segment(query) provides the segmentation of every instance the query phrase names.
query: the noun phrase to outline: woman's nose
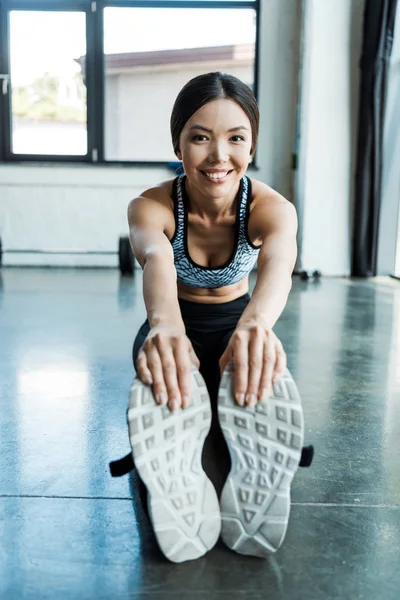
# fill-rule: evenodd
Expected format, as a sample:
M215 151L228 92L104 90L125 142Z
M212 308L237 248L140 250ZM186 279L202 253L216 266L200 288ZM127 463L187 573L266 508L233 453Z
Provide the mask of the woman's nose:
M228 148L226 142L222 141L218 142L217 141L212 144L210 151L210 155L211 159L215 162L223 162L229 160L229 153Z

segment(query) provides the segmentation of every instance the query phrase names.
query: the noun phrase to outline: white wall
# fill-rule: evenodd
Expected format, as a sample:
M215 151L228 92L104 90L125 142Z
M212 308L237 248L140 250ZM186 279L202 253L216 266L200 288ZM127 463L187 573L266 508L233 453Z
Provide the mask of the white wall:
M327 275L345 274L349 271L350 155L351 140L350 117L352 106L351 93L355 85L349 82L356 77L353 67L359 56L358 41L354 49L350 42L354 6L360 14L363 0L335 0L309 1L311 7L308 88L305 125L308 130L305 167L304 222L304 265L317 266ZM0 166L0 232L4 249L57 249L103 251L116 251L119 235L127 235L126 208L131 198L156 182L171 177L171 172L163 168L119 167L87 165L69 165L9 164ZM298 59L300 2L296 0L261 0L262 8L260 67L260 96L261 124L258 160L259 170L251 175L267 182L289 198L293 199L291 161L295 119ZM2 264L89 265L117 266L117 255L103 256L69 256L4 254ZM361 20L354 29L361 30Z
M309 270L317 268L326 274L339 275L350 274L351 230L357 131L357 116L359 81L359 61L361 49L364 0L307 0L306 5L305 20L306 36L304 54L304 71L300 152L301 184L297 198L303 214L302 247L300 267Z
M4 249L31 249L35 250L62 249L70 251L85 251L108 252L117 250L119 235L128 235L127 228L126 211L129 200L149 186L153 182L162 180L172 175L165 169L97 168L88 166L50 167L33 164L0 166L0 230ZM3 265L108 266L118 266L117 255L75 255L3 254Z

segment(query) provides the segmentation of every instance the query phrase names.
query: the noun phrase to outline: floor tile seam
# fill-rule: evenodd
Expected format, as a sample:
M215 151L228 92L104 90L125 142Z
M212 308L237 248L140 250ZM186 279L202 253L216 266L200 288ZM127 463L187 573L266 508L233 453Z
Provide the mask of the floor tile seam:
M229 599L232 598L232 594L235 594L235 598L242 597L248 600L249 596L249 589L238 590L236 586L235 588L217 592L209 590L205 592L204 588L190 590L190 595L196 597L200 597L200 600L204 600L206 594L208 598L215 599L228 597ZM163 590L157 591L159 590L141 590L140 593L128 596L130 600L139 600L144 596L155 597L165 598L165 600L170 600L171 596L170 592ZM265 600L265 593L254 595L252 592L251 600ZM188 592L186 587L184 590L180 589L174 590L174 594L181 595Z
M21 494L0 494L0 498L23 498L46 499L59 499L90 500L118 500L129 501L131 502L137 499L132 497L120 497L98 496L71 496L49 495Z
M394 510L400 510L400 504L390 504L380 503L376 504L358 503L344 503L334 502L330 503L320 502L292 502L291 507L314 507L337 508L372 508ZM126 501L131 502L137 500L137 498L129 497L91 496L70 496L48 495L20 494L0 494L0 499L5 498L16 498L26 499L30 498L35 499L49 499L72 500L109 500Z
M212 595L210 596L211 589L205 592L204 587L198 588L190 589L190 593L195 595L202 594L202 600L205 598L204 594L207 593L207 597L211 597L212 598L216 597L229 595L233 592L237 592L239 594L244 594L249 595L249 591L247 588L239 589L236 585L234 588L217 591L212 590ZM139 597L143 594L165 595L169 598L170 592L163 590L158 590L151 589L147 590L142 590L138 593L134 593L129 598ZM178 588L174 588L174 593L177 594L188 593L187 587L182 589L177 587ZM257 594L256 599L262 595ZM265 595L261 596L265 599Z
M326 502L292 502L291 505L292 506L308 507L306 506L315 507L333 507L331 508L339 507L362 508L381 508L393 510L400 510L400 504L394 504L376 503L378 504L356 502L354 503L343 502L345 503L335 502L328 503Z

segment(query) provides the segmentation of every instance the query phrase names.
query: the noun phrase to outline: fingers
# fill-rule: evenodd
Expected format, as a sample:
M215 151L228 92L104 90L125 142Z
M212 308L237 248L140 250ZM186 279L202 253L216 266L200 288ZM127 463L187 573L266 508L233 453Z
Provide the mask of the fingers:
M231 350L229 346L228 347L224 352L221 357L219 361L219 365L221 374L221 376L224 371L231 358L232 351Z
M246 393L248 382L248 337L239 332L233 336L233 353L235 366L234 375L234 394L236 402L241 406L244 406Z
M169 340L166 340L161 334L157 334L153 339L161 359L162 369L162 375L168 399L168 405L171 410L176 410L181 407L181 396L178 384L177 369L173 349Z
M191 344L190 345L189 353L191 361L199 370L200 364L200 362Z
M148 368L147 359L145 352L140 348L136 362L135 366L137 375L140 380L147 385L152 385L153 381L150 369Z
M254 407L258 401L265 400L271 392L273 382L278 381L286 370L286 356L281 343L272 330L265 330L258 324L253 324L245 330L237 330L232 336L228 346L219 361L221 372L232 357L235 363L233 389L235 400L241 406ZM163 405L167 404L171 410L188 407L191 403L191 365L195 364L199 369L200 363L190 341L186 335L173 335L160 331L146 340L139 352L136 362L137 375L145 384L153 386L153 393L157 403Z
M274 372L272 381L275 382L279 380L283 375L286 369L287 365L287 359L286 354L280 341L277 338L276 351L276 360Z
M171 410L188 407L191 402L191 364L194 363L198 369L200 363L188 338L184 335L170 335L163 333L158 333L146 339L139 353L136 362L136 368L139 379L149 385L153 384L153 394L157 403L161 405L167 404Z
M272 384L279 380L284 373L287 365L287 358L281 342L275 335L264 348L264 352L263 369L260 381L258 396L259 401L267 399L272 389Z
M187 408L190 404L191 400L190 396L191 382L191 356L189 352L184 338L180 337L176 342L174 355L175 359L178 386L180 391L181 403L182 408Z
M272 387L272 378L275 370L276 358L276 350L275 341L270 337L266 342L264 346L263 363L263 367L258 390L258 399L263 400L267 399Z
M276 381L284 374L286 367L286 354L280 341L272 331L266 331L258 325L253 325L245 331L237 331L232 338L232 342L226 351L232 352L235 365L234 378L234 396L237 403L241 406L255 406L257 402L268 398L272 388L272 383ZM223 360L224 354L220 361L220 367Z
M147 350L147 361L153 382L153 395L158 405L166 405L168 401L168 395L163 374L163 368L161 359L157 350L153 345L148 345Z
M249 355L248 362L249 366L248 371L248 385L244 403L251 407L257 404L260 380L263 370L264 362L265 332L260 328L255 328L249 344Z

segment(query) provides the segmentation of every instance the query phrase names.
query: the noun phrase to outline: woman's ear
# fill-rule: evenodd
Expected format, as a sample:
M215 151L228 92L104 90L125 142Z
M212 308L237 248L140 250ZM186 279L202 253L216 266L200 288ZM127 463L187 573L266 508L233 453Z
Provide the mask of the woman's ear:
M182 158L182 155L180 150L178 149L177 148L176 155L179 161L180 160L181 162Z

